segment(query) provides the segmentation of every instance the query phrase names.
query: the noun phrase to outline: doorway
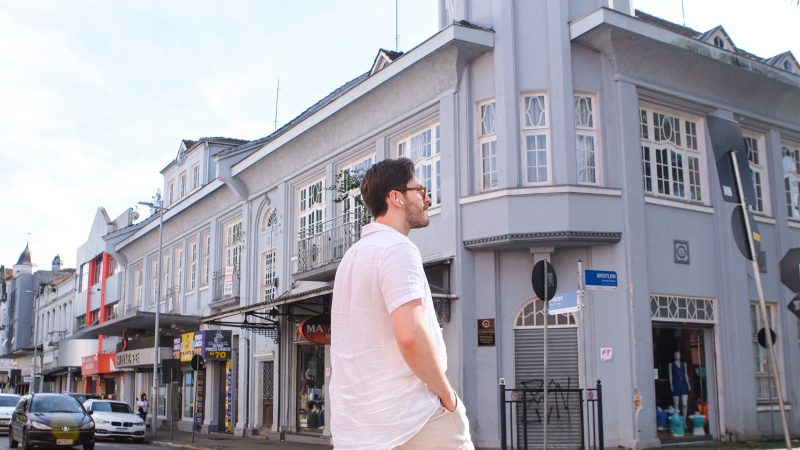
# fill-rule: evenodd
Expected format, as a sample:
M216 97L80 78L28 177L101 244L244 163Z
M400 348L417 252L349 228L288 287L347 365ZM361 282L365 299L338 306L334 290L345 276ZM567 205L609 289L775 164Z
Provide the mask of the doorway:
M713 383L709 382L710 368L713 363L713 328L680 324L661 324L653 322L653 343L655 391L657 411L656 415L658 435L662 442L711 439L712 431L710 427L709 412L710 387ZM717 403L712 401L712 406Z
M273 391L274 369L274 361L267 361L262 363L262 393L261 397L262 419L261 427L265 429L271 429L273 422Z

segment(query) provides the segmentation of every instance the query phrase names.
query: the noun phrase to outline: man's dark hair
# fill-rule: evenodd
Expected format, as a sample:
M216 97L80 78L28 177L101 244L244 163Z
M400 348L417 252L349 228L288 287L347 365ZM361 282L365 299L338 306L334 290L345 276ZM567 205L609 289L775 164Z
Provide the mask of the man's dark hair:
M388 208L386 197L391 190L403 189L414 176L414 163L410 160L406 158L399 158L397 159L389 159L381 161L373 165L365 174L360 185L360 189L363 200L373 217L377 218L385 214Z

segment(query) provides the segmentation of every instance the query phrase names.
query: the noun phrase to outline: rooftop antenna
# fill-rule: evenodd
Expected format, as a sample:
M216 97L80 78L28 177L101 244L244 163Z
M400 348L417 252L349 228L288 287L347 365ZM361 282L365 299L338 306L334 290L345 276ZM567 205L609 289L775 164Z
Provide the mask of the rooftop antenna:
M683 23L682 24L685 28L686 24L685 15L684 0L681 0L682 16Z
M399 52L399 39L398 18L398 1L400 0L395 0L395 27L396 31L395 36L395 52Z
M277 130L278 108L278 102L280 86L280 81L278 78L277 85L276 93L275 108L274 129L275 132Z

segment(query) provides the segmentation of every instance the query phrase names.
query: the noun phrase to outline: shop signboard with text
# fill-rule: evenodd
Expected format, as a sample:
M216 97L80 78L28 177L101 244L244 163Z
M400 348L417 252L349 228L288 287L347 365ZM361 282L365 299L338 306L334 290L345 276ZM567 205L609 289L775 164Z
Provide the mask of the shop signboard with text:
M116 371L115 362L115 353L101 353L83 357L81 364L81 372L82 376L93 375L115 372Z
M232 338L230 330L206 330L202 332L204 338L203 355L206 360L214 360L225 361L231 358L232 345L231 344Z
M180 360L183 362L190 362L194 353L193 354L194 344L194 332L190 332L181 334Z

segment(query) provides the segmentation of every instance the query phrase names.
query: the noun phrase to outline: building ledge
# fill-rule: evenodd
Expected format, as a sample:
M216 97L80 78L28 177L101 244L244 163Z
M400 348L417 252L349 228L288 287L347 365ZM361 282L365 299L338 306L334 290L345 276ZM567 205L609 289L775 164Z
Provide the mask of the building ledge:
M517 248L527 248L532 246L549 245L556 247L568 247L602 245L607 245L619 242L623 236L621 232L573 231L554 231L552 232L517 233L511 233L464 241L464 246L469 250L503 250Z

